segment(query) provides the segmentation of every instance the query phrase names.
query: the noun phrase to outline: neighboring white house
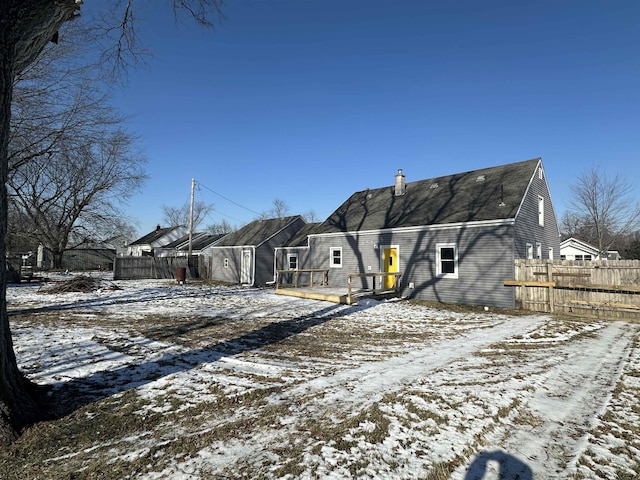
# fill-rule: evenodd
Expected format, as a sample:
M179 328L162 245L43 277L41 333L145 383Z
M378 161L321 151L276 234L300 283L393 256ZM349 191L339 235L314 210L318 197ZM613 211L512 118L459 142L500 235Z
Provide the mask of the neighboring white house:
M156 229L148 234L129 244L127 251L127 255L132 256L154 256L154 249L163 247L179 239L188 233L188 228L184 226L177 226L162 228L158 225Z
M581 261L602 260L616 260L620 259L618 251L607 251L606 254L601 256L598 248L575 238L571 237L560 243L560 255L562 260L577 260Z

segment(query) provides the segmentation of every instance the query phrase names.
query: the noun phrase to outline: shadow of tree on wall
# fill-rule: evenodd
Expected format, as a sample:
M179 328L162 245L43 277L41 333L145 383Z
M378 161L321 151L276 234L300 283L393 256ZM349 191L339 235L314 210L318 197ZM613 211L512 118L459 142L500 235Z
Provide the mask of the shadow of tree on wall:
M439 231L425 229L414 232L410 252L402 249L408 242L395 240L397 234L391 229L417 226L444 226L455 221L455 238L450 233L447 241L457 245L458 267L472 273L479 280L484 273L473 269L484 268L473 256L487 244L509 248L507 241L512 241L512 233L504 224L480 227L467 225L470 221L491 220L487 212L500 212L503 204L506 212L511 212L518 206L504 204L504 200L515 199L514 195L505 196L504 184L506 177L498 177L491 182L481 181L469 186L469 179L458 176L446 177L447 183L437 184L438 195L437 200L430 204L428 194L411 192L410 188L431 188L423 182L407 185L407 195L395 196L393 187L382 189L373 194L366 190L355 194L328 219L329 226L345 234L345 239L357 263L357 273L366 273L366 258L358 237L368 231L380 231L373 240L379 245L401 244L402 280L405 288L410 279L422 277L429 280L417 282L411 296L428 294L438 301L447 301L435 285L447 279L437 275L436 267L436 244L443 241ZM468 301L471 293L466 290L457 292L457 297L461 303ZM504 256L505 251L489 252L495 258ZM365 280L361 288L369 288ZM511 261L510 250L506 258Z

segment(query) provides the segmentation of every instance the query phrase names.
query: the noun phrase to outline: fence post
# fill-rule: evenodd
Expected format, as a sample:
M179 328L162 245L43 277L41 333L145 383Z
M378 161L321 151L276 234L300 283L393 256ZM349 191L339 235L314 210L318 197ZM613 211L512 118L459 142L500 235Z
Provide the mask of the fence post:
M555 285L550 285L548 289L549 309L550 313L554 313L554 291ZM553 282L553 261L549 260L547 263L547 282Z

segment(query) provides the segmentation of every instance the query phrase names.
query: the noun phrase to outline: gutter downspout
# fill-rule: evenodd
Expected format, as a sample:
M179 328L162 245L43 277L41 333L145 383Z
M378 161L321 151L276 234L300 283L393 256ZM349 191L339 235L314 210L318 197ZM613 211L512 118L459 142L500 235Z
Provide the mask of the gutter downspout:
M278 250L280 250L284 247L276 247L274 248L273 269L273 280L266 282L266 285L272 285L276 284L277 280L277 262Z

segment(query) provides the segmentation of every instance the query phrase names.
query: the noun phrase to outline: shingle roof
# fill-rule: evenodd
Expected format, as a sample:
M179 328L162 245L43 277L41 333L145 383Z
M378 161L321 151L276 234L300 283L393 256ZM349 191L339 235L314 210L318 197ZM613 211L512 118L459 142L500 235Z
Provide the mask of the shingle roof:
M395 196L393 186L356 192L323 222L318 233L376 230L382 229L481 221L515 218L517 212L540 159L538 158L520 162L429 179L406 183L405 195Z
M218 243L214 246L258 246L275 234L297 219L301 219L300 215L286 217L260 220L256 220L246 225L238 230L227 235Z
M176 226L171 227L159 228L140 238L129 244L132 245L145 245L150 244L155 241L163 237L168 234L172 231L180 227Z
M201 250L209 246L218 240L224 237L227 234L201 234L198 236L193 238L192 243L192 249L198 251L196 250Z
M183 244L183 243L188 242L188 234L187 234L162 247L164 249L173 249L177 248Z
M210 245L227 234L215 234L197 233L193 233L192 238L192 250L200 250ZM161 248L166 249L177 249L184 250L188 249L189 234L187 234Z
M305 224L301 230L286 244L290 247L307 246L308 244L308 236L312 234L320 232L320 228L322 224L319 222L311 223Z

